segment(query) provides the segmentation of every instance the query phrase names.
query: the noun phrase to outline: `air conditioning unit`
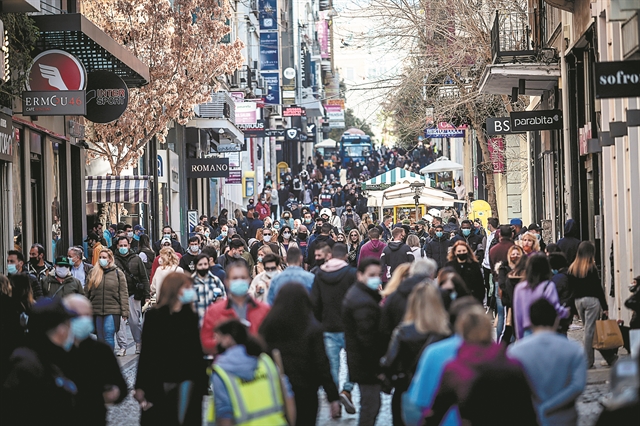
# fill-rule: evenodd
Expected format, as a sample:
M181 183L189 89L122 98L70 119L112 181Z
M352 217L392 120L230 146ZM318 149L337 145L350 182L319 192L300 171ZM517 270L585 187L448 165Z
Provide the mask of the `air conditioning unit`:
M197 115L202 118L208 118L227 119L235 123L235 104L233 100L227 92L212 93L211 102L200 104L196 110Z

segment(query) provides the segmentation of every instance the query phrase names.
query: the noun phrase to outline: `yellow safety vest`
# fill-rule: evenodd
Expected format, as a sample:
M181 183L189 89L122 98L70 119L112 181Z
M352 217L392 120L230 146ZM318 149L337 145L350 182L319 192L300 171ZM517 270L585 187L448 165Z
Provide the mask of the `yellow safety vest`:
M226 372L220 367L214 364L213 371L222 379L230 398L233 409L235 424L239 426L287 426L287 422L284 413L284 403L279 374L275 365L269 356L262 353L259 358L257 368L253 379L249 381L244 380L232 374ZM215 402L211 398L209 410L209 422L215 422Z

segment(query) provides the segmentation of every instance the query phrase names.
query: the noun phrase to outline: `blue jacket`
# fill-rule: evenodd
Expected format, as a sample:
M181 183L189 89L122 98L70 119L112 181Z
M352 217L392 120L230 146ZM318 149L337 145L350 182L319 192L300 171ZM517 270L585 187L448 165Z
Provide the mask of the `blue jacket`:
M455 358L463 341L460 336L456 335L428 346L421 355L416 371L408 391L402 397L402 407L404 420L407 425L417 425L422 416L422 411L431 407L438 390L443 372L446 365ZM441 424L447 426L459 426L461 422L457 406L449 410Z
M315 276L309 272L298 266L289 266L282 272L276 275L271 281L267 297L267 303L272 306L278 292L282 286L290 282L301 283L307 290L310 294L313 285Z

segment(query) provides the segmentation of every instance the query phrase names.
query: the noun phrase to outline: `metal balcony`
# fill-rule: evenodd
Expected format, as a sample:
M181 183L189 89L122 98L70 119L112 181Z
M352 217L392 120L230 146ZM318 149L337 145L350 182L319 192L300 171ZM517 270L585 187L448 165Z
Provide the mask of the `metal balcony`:
M493 64L518 63L531 63L537 61L537 51L533 49L530 37L531 30L528 24L528 20L526 14L518 13L500 13L496 11L494 22L491 32L491 40L492 60Z

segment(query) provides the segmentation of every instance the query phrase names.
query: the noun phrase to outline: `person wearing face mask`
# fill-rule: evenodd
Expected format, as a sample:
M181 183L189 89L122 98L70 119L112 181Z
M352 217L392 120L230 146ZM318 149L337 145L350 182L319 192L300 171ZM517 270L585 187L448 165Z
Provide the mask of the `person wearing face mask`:
M112 350L107 344L93 339L90 335L94 330L94 322L91 302L84 296L73 294L65 297L63 301L66 307L76 312L78 316L71 319L71 331L74 337L74 345L70 352L73 367L70 373L70 377L78 387L77 402L76 424L97 425L106 425L107 410L106 405L119 404L124 400L128 393L127 384L121 372L120 367Z
M194 236L189 238L189 244L187 247L186 253L180 258L179 263L180 268L185 271L192 273L195 271L195 258L200 254L201 250L200 240L198 236ZM222 242L221 245L221 250L225 250L222 247ZM225 229L226 225L222 227Z
M123 271L119 270L115 264L112 252L108 249L104 249L100 252L98 265L92 269L87 281L85 294L92 304L96 333L98 340L107 344L113 349L115 345L114 335L120 329L121 317L126 320L130 313L127 281ZM118 356L125 356L126 349L119 351Z
M170 241L172 247L177 254L183 255L185 252L183 248L180 244L178 240L172 237L174 232L171 227L167 225L163 227L162 231L162 235L160 239L154 243L153 248L157 255L162 247L165 239Z
M42 286L35 276L26 271L24 255L20 251L14 250L7 251L7 276L10 278L15 275L24 275L28 278L32 292L33 298L36 299L42 297Z
M40 244L36 243L31 246L29 253L29 261L26 266L27 272L35 276L37 280L41 283L47 275L54 267L49 261L45 260L45 252L44 247Z
M270 287L271 281L281 270L281 258L273 253L271 253L264 256L262 262L264 271L255 276L251 283L249 290L249 294L257 301L262 302L266 302Z
M438 270L444 267L447 261L447 257L449 249L449 240L448 235L441 224L435 225L435 231L434 238L425 245L425 251L428 258L435 260L438 265Z
M291 228L288 226L283 226L279 232L278 241L283 247L285 251L285 254L288 249L289 249L289 245L296 242L294 238L293 237Z
M377 376L381 373L380 359L385 353L386 343L379 332L381 313L379 304L381 300L380 290L382 283L380 278L382 270L380 261L374 258L368 258L359 263L357 274L357 281L350 288L344 297L342 304L342 321L344 325L344 337L346 348L350 380L359 385L361 396L359 425L374 425L381 403L380 393L382 388ZM345 403L344 391L341 395L341 402Z
M351 220L353 223L348 230L355 229L359 226L361 222L361 218L355 211L351 202L347 201L345 205L345 210L341 216L341 228L347 230L347 224ZM355 226L352 225L355 224Z
M214 335L215 328L220 324L231 319L237 319L244 323L248 326L250 334L257 335L259 328L270 309L268 305L253 298L249 293L250 281L249 269L245 262L233 262L226 266L226 274L225 287L227 291L227 299L220 300L208 307L200 332L200 338L205 354L216 354L219 350L218 343Z
M0 412L0 423L4 425L14 424L37 425L52 424L69 425L74 423L77 406L77 385L70 379L73 368L69 352L74 342L70 321L78 315L64 306L61 298L39 300L32 308L29 318L29 337L24 347L17 348L12 354L8 368L9 373L0 390L0 398L2 405Z
M307 228L312 229L316 224L316 222L314 222L312 214L309 212L308 212L304 214L304 216L302 222Z
M291 212L289 211L284 211L280 220L281 227L282 226L288 226L292 228L294 227L294 221L292 218Z
M445 266L453 268L460 276L464 281L467 287L475 298L482 302L484 298L484 289L483 278L479 263L468 244L463 241L457 241L453 245L448 257L449 261Z
M263 193L260 198L259 202L256 204L255 209L256 211L259 215L259 220L263 220L271 215L270 203L268 201L265 194Z
M135 384L134 399L141 405L141 425L169 424L174 425L202 425L202 398L207 393L208 385L205 361L200 343L198 325L198 316L194 309L194 304L198 296L192 285L191 277L182 273L172 273L166 277L157 305L146 313L142 338L142 348L139 359Z
M199 326L203 326L202 325L207 308L218 300L226 298L226 291L222 282L210 269L210 261L208 255L203 253L198 256L195 260L196 269L192 275L193 281L193 287L197 294L197 298L195 302L195 306L199 319Z
M88 279L89 273L93 267L90 263L84 262L83 259L84 252L81 246L73 246L68 249L68 256L69 260L72 264L71 273L75 278L79 280L83 287L84 288Z
M497 297L497 314L498 320L496 330L496 341L507 345L511 343L513 332L513 317L512 313L513 293L516 285L525 279L526 275L526 262L527 258L520 246L514 245L509 248L507 255L507 261L496 263L498 290Z
M305 225L300 225L297 229L297 234L296 234L298 246L299 247L303 257L303 259L307 259L309 241L308 240L309 232L308 234L308 229Z
M464 241L471 249L472 253L481 259L484 252L483 250L482 243L483 237L479 235L474 233L474 228L473 223L469 220L464 219L461 223L460 228L454 237L449 242L452 247L456 242L460 241ZM481 249L482 253L478 253Z
M84 295L83 287L79 280L73 277L71 270L72 262L65 256L56 258L54 269L42 280L43 295L48 298L63 297L70 294L76 293Z

